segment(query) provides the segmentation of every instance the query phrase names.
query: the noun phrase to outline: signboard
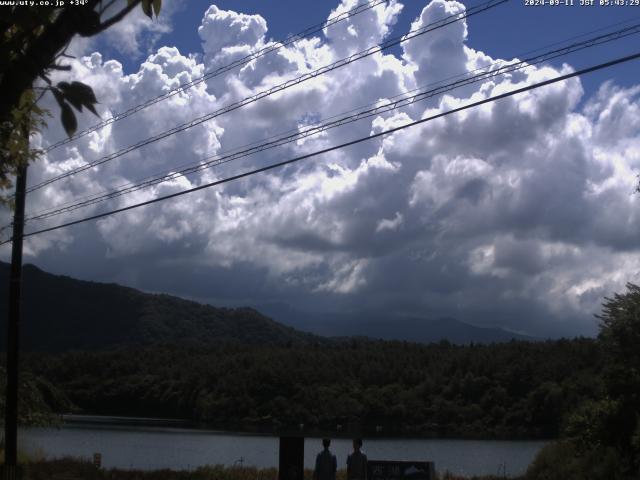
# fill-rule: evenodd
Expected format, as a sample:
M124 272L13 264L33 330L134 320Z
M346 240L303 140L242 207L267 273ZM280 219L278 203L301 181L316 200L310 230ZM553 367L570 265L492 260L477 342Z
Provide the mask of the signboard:
M434 462L420 461L385 461L369 460L367 463L367 480L436 480Z

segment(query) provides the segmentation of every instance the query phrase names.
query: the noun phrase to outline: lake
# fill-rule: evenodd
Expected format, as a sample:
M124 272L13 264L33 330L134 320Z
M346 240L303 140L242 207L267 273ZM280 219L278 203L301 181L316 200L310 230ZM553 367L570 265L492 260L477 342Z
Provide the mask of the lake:
M26 428L19 431L19 446L22 451L52 458L66 456L91 458L94 453L102 453L102 467L149 470L165 468L191 470L206 464L240 465L262 467L278 467L278 437L181 428L170 426L160 426L70 423L58 428ZM464 475L503 474L505 467L507 475L522 474L546 441L506 441L439 439L365 439L363 450L371 460L425 460L434 461L438 472L448 471ZM338 468L346 468L346 459L351 450L351 441L347 439L333 439L331 449L338 459ZM305 467L313 468L315 456L322 448L320 438L306 438L305 443Z

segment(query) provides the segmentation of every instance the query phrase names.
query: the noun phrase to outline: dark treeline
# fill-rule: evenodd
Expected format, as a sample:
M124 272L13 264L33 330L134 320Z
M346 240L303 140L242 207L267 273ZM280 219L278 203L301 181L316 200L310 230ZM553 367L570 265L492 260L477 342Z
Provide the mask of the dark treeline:
M95 414L176 418L184 418L222 428L277 430L305 425L305 429L334 431L340 423L345 432L355 428L371 432L379 425L385 434L428 434L485 437L556 437L561 430L565 418L585 399L598 396L602 388L600 379L601 353L596 340L576 339L532 343L515 341L503 344L458 346L444 342L428 345L399 342L356 340L328 345L252 346L234 344L205 348L167 345L109 351L27 355L24 359L26 369L56 385L81 412Z

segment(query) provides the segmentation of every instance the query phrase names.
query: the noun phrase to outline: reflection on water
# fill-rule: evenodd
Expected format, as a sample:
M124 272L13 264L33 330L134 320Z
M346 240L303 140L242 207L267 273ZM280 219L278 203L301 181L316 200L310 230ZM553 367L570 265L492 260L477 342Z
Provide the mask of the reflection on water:
M278 437L249 435L171 427L131 425L117 426L112 424L94 425L79 424L66 424L63 428L37 428L21 429L19 436L19 443L22 450L29 453L43 453L49 458L68 456L91 458L96 451L102 454L102 465L106 468L131 468L147 470L164 468L177 469L193 469L206 464L241 465L261 467L276 467L278 462ZM545 442L541 441L505 441L430 439L364 439L364 450L370 459L381 460L433 460L438 471L448 470L457 474L476 475L503 473L505 462L508 475L522 474ZM338 459L339 468L346 468L346 459L351 450L351 441L347 439L334 439L331 446ZM305 443L305 468L312 468L316 455L322 448L320 438L306 438Z

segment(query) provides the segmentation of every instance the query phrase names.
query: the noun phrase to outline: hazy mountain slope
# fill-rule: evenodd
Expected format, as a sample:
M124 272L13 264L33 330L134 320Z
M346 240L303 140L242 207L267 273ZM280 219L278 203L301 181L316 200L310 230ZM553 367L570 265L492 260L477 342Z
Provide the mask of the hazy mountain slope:
M326 337L368 337L373 339L402 340L425 343L437 342L444 339L461 344L502 342L514 339L530 340L534 339L495 328L482 328L464 323L451 318L421 319L402 317L386 317L364 312L359 315L311 313L265 307L267 313L284 323L279 323L251 308L218 308L163 294L151 294L118 285L85 281L47 273L32 265L24 265L23 314L21 348L28 351L62 351L72 349L97 349L126 345L184 342L198 344L233 341L256 345L285 345L291 343L318 343L331 342ZM9 265L0 261L0 348L5 349Z
M373 339L402 340L423 343L437 342L444 339L457 344L503 342L513 340L537 341L541 339L507 331L499 328L481 327L469 324L453 318L417 318L398 315L394 316L382 315L376 312L364 311L350 314L302 312L281 304L272 304L257 307L262 311L287 325L322 336L337 337L366 336Z
M214 307L166 295L149 294L118 285L84 281L47 273L32 265L26 265L24 269L23 310L21 349L37 351L61 351L71 349L97 349L119 345L183 342L203 344L224 341L237 341L241 343L283 345L292 342L317 342L323 339L280 324L250 308L231 309ZM0 261L0 291L4 297L0 305L0 344L3 350L6 344L6 329L9 265Z

